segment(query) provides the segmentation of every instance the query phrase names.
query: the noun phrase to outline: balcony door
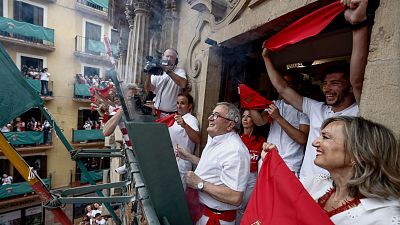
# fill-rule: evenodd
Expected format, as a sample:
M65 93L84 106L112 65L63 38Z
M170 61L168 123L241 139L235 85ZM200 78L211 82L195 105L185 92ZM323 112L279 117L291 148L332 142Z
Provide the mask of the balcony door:
M14 0L14 19L18 21L25 22L41 26L45 25L44 24L44 9L40 7L33 5L20 1Z
M43 59L36 58L24 56L21 56L21 69L23 65L27 66L28 68L32 67L34 69L38 69L40 71L43 67Z
M104 46L102 42L101 43L102 26L93 23L87 22L85 24L85 52L92 54L99 55L102 51L103 53Z

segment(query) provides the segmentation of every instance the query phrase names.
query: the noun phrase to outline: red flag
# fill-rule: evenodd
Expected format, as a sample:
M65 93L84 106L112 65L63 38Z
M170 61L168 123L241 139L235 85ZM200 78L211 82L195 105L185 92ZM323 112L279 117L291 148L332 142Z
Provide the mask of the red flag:
M333 3L323 7L307 15L293 23L284 29L267 40L264 47L265 47L272 51L276 51L281 49L287 46L287 45L294 44L305 39L316 35L322 31L333 19L345 9L344 5L337 1Z
M165 117L160 118L154 121L160 123L164 123L169 127L171 127L174 123L175 121L174 116L177 114L173 114L169 115Z
M300 182L289 169L283 160L279 155L276 149L271 149L264 160L263 165L260 172L253 192L241 222L241 225L263 224L274 225L334 225L330 219L317 203L312 198Z
M241 107L245 109L264 109L268 107L268 105L272 104L273 102L267 99L255 91L244 84L239 84L239 90Z

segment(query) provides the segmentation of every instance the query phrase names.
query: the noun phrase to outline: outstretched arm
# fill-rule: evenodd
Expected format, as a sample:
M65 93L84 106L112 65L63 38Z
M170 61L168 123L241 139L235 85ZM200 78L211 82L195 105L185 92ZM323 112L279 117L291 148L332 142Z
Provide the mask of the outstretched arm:
M108 120L104 126L103 131L103 135L105 136L109 136L113 133L119 122L122 117L123 113L123 110L121 109L119 110L118 110L116 114L109 120Z
M366 25L354 30L353 31L353 39L352 52L350 66L350 80L353 90L353 91L357 104L359 104L363 85L366 63L367 65L367 60L369 48L369 30L367 24ZM346 0L342 2L348 7L345 12L345 18L349 23L354 25L359 24L367 19L367 10L368 0Z
M295 91L295 90L288 86L287 82L281 76L278 71L273 64L269 55L269 50L265 48L263 43L263 49L262 56L264 60L265 66L267 70L268 75L272 84L281 96L294 107L300 111L302 111L303 97Z

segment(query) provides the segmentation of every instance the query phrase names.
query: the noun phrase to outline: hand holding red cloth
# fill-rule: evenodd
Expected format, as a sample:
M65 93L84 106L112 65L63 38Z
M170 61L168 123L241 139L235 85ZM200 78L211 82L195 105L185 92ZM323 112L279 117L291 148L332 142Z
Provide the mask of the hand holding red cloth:
M338 0L313 12L301 18L267 40L264 47L272 51L276 51L281 49L289 45L297 43L309 37L315 36L319 33L339 14L344 11L345 7Z
M255 187L241 222L241 225L263 224L274 225L333 225L333 223L321 208L312 198L294 174L290 170L274 148L270 150L264 160L263 165L258 176Z
M174 123L175 121L174 116L177 114L171 114L165 117L160 118L154 121L160 123L164 123L169 127L171 127Z
M267 99L246 85L244 84L238 84L239 90L241 107L244 109L264 109L268 107L268 105L272 104L273 102Z

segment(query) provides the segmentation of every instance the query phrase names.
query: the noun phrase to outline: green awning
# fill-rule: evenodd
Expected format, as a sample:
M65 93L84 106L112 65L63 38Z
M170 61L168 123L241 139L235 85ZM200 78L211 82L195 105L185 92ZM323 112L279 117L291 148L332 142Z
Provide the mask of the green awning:
M15 20L3 17L0 17L0 31L4 31L9 33L12 34L16 34L23 35L23 36L36 38L41 40L45 40L50 42L54 44L54 30L49 28L47 28L29 23L17 21Z
M104 140L103 131L102 129L97 129L93 130L73 130L73 142L89 141L98 140Z
M16 183L3 185L0 186L0 199L3 199L11 197L25 194L33 192L33 190L31 186L26 182L18 182L20 183ZM50 180L48 177L47 179L43 179L44 182L49 189L50 187Z
M13 119L34 107L43 106L43 101L33 88L27 82L21 72L16 66L0 42L0 75L1 79L0 86L0 101L2 106L5 106L0 108L0 128L8 123Z
M9 142L13 145L25 145L36 144L40 144L44 143L44 133L42 130L41 132L37 131L24 131L22 132L9 132L3 133Z
M85 84L75 84L74 87L74 95L77 96L86 97L90 97L91 95L90 91L89 90L89 85Z
M41 84L40 80L26 78L26 80L31 87L37 92L40 93L41 91Z
M88 173L90 174L94 181L97 181L102 180L103 176L103 170L98 170L96 171L89 171ZM80 182L83 183L87 183L88 181L85 175L83 174L81 174Z
M109 2L109 0L89 0L87 1L93 4L97 5L104 8L108 8Z

